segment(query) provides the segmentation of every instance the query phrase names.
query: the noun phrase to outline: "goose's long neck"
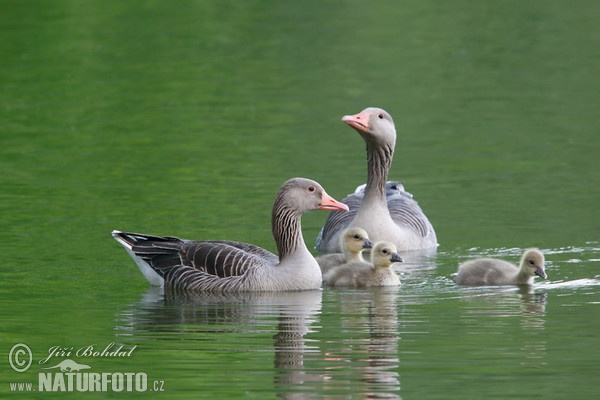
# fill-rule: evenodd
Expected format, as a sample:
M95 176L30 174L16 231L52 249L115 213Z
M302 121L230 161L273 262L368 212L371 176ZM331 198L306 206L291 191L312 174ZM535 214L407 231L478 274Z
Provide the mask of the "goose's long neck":
M367 182L365 190L365 198L369 200L378 199L385 199L385 187L390 167L392 163L394 150L394 145L388 145L388 144L381 146L367 142L367 169L368 171Z
M296 211L289 208L282 202L276 202L273 208L272 217L272 230L278 253L280 260L284 259L300 249L306 247L302 234L301 225L301 215Z

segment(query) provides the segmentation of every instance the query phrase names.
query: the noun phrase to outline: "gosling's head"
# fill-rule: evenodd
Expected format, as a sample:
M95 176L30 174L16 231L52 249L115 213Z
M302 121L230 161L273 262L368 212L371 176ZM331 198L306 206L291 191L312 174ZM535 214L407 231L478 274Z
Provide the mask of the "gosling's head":
M535 248L530 248L525 251L521 259L520 267L528 272L530 276L538 276L544 279L547 279L544 266L545 260L543 253L539 249Z
M373 246L373 242L369 238L367 233L363 228L354 227L346 230L342 237L342 248L345 254L347 251L351 254L357 254L361 252L366 249L371 249Z
M403 260L397 252L397 249L395 245L389 242L382 241L376 243L371 251L371 261L373 265L377 268L382 267L390 267L393 263L398 262L402 262Z

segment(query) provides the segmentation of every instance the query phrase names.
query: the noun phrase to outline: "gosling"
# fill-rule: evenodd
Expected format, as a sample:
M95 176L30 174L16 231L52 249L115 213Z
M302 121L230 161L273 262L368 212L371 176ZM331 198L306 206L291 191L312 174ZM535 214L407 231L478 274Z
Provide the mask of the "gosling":
M533 248L525 250L521 258L519 267L511 263L502 260L490 258L483 258L467 261L459 265L457 274L454 277L455 282L460 285L530 285L534 282L535 275L547 280L544 264L545 260L543 254L539 249Z
M371 263L363 262L357 262L347 263L334 268L324 275L324 283L326 286L339 287L352 287L361 288L375 286L397 286L401 284L400 278L391 267L394 262L402 262L402 258L398 255L397 250L394 244L382 241L375 244L371 251Z
M346 230L342 236L341 241L341 246L343 253L337 253L324 255L316 258L323 274L324 274L333 268L346 263L365 262L362 253L364 250L373 248L373 243L369 238L367 232L363 229L358 227L354 227Z

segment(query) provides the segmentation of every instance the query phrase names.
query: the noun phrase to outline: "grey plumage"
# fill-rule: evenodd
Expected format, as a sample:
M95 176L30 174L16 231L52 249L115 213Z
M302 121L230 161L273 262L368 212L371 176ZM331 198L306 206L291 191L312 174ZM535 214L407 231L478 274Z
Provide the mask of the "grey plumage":
M319 209L332 210L346 210L346 206L330 197L317 182L302 178L289 179L279 190L273 206L272 219L272 230L279 256L252 244L230 241L192 241L169 236L159 236L113 231L113 237L123 245L150 283L154 285L189 290L211 292L263 291L315 289L320 288L322 276L317 263L306 247L301 230L301 215L307 211Z
M400 251L411 250L436 249L437 240L434 228L412 195L404 190L402 183L386 180L392 163L396 138L396 132L392 118L386 111L378 108L368 108L353 116L346 116L341 119L356 130L365 141L367 152L367 182L364 187L360 186L341 201L349 206L350 211L345 214L332 212L317 237L316 248L320 253L340 253L339 239L342 232L349 227L358 226L366 230L373 241L388 240L395 244Z
M547 278L544 265L545 261L543 253L539 249L532 248L524 251L518 267L510 262L493 258L481 258L467 261L459 265L458 270L454 277L455 282L460 285L509 285L532 284L535 276L539 276L544 279Z
M402 262L402 258L398 254L395 245L389 242L381 241L375 244L371 251L371 262L355 262L347 263L331 269L324 275L323 279L326 286L341 287L351 287L392 286L400 285L400 279L396 273L391 267L394 262Z
M316 258L323 274L330 270L331 268L350 262L363 262L365 261L362 255L363 250L371 249L374 243L369 239L366 231L361 228L354 227L346 230L342 236L341 243L342 253L326 254Z

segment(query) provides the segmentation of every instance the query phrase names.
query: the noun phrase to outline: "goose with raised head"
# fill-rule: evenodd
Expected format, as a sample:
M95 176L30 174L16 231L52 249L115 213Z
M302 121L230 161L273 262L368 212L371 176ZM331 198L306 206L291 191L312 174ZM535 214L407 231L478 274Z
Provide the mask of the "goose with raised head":
M346 230L342 236L341 241L342 253L326 254L316 258L323 274L330 270L332 268L346 263L355 262L365 262L362 254L364 250L372 248L373 243L369 238L367 232L363 229L358 227L354 227Z
M544 265L545 261L543 253L539 249L531 248L524 251L518 267L511 263L503 260L492 258L481 258L467 261L459 265L458 271L454 277L455 282L460 285L517 285L532 284L536 275L546 280L547 278Z
M272 211L272 231L278 251L278 256L258 246L239 242L219 240L190 241L173 237L166 237L116 231L112 232L113 237L124 246L150 284L186 290L209 292L278 291L318 289L322 283L322 275L318 264L307 248L302 235L301 224L301 214L316 209L347 211L348 207L327 194L320 184L312 180L301 178L294 178L285 182L277 193Z
M402 185L394 187L394 182L387 182L388 174L392 163L396 138L396 131L391 115L381 108L367 108L358 114L345 116L341 119L360 134L366 143L367 161L367 182L363 190L359 185L356 191L342 200L351 210L347 213L332 212L318 235L316 247L320 253L335 253L340 251L340 236L347 227L359 226L366 230L373 241L388 240L396 245L399 251L433 249L437 248L437 239L433 226L411 194L405 191Z
M357 262L349 263L333 268L324 275L323 279L325 286L342 287L355 287L359 288L363 287L380 286L397 286L401 284L398 274L391 268L392 264L403 261L397 251L396 246L392 243L384 241L380 241L375 244L371 251L371 262Z

